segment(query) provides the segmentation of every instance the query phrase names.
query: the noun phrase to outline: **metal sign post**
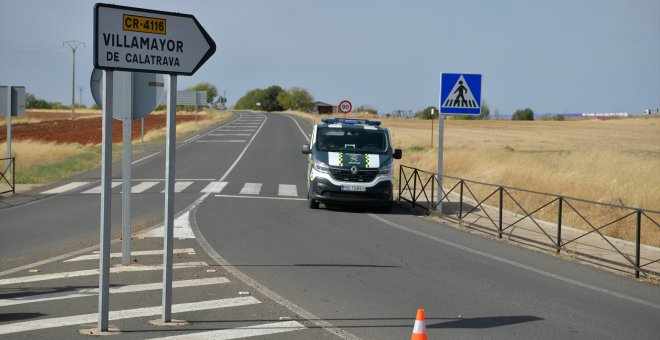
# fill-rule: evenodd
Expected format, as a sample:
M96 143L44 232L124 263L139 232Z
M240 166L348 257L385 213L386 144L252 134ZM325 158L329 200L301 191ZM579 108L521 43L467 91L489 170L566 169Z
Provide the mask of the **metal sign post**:
M99 312L98 329L103 332L108 331L109 308L110 245L111 231L111 192L112 170L112 133L113 91L111 90L113 85L113 71L104 71L103 81L102 138L101 186L102 186L101 194L100 235L100 260L99 283Z
M448 114L467 115L479 115L481 104L481 86L482 74L441 73L439 109L438 158L438 202L437 209L438 213L442 213L442 200L443 152L444 116Z
M173 262L173 232L174 210L174 188L175 166L176 118L176 92L177 76L170 74L168 83L167 102L167 128L166 159L165 208L164 215L165 219L164 224L164 254L162 304L163 311L162 316L162 321L166 323L171 322L172 281Z
M435 109L433 108L432 107L431 116L431 149L433 146L433 125L434 113Z
M8 179L9 177L14 175L11 172L11 159L12 155L11 146L12 135L11 137L12 125L11 102L11 86L3 86L1 90L6 89L6 95L1 95L6 98L6 105L5 107L6 111L7 137L7 143L6 148L7 156L6 154L7 162L6 168L7 167L6 175Z
M132 163L132 111L133 104L132 95L133 73L128 73L128 76L122 79L122 83L123 100L121 108L123 115L122 119L123 131L122 171L122 242L122 265L131 265L131 225Z
M94 7L94 67L109 71L117 70L169 74L167 109L166 175L164 231L165 235L164 249L163 292L163 320L166 324L171 321L172 268L174 201L174 175L176 116L176 91L177 75L193 75L215 52L217 46L193 15L97 3ZM100 331L106 331L108 315L107 302L108 286L106 281L109 271L102 271L102 283L100 287L99 326ZM103 201L102 212L102 234L107 232L109 238L109 223L110 217L109 202ZM101 197L109 197L110 192L109 178L105 181ZM108 107L112 107L111 99L104 98L104 119L110 120L110 116L105 114ZM104 88L105 96L112 96L112 82ZM112 129L107 127L108 123L104 120L104 142L107 132ZM132 119L143 118L135 115L136 108L134 105ZM111 151L111 140L103 148ZM158 82L154 82L148 86L158 87ZM124 188L124 192L130 192L130 185ZM105 258L105 253L102 257L102 266ZM112 164L108 158L108 167ZM108 231L104 227L107 222ZM130 238L130 234L123 237ZM107 258L109 262L109 252Z

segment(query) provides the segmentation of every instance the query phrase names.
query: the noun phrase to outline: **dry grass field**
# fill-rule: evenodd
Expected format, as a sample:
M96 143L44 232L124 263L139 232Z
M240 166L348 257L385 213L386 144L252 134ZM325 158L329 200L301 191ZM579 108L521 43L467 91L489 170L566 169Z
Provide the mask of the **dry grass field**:
M622 204L626 206L660 211L660 117L641 117L636 118L601 120L593 119L557 121L465 120L446 120L444 134L444 174L465 179L606 203ZM397 163L437 173L437 121L433 121L434 133L431 137L431 120L379 118L392 134L393 146L404 150L403 159ZM573 202L577 209L597 227L619 217L622 213L612 209ZM634 218L629 218L624 221L612 224L602 230L604 234L634 241ZM660 229L647 222L642 237L644 243L660 246ZM564 224L587 230L592 228L578 216L565 208ZM537 207L550 198L531 195L516 196L526 208ZM550 207L534 216L555 222L557 212ZM493 188L473 186L476 196L483 199ZM313 121L318 121L320 117L300 114ZM655 214L656 222L660 222L660 214ZM515 210L511 203L505 208ZM492 199L485 203L496 205ZM446 181L444 188L453 183Z

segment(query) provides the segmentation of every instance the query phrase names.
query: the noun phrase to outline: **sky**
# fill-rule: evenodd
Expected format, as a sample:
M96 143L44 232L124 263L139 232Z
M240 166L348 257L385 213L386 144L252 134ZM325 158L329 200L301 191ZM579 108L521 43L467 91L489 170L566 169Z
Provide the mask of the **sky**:
M230 106L249 90L277 85L287 89L295 86L307 89L317 100L336 105L343 99L351 100L354 107L367 104L384 114L396 110L417 111L429 106L438 106L441 72L483 74L482 97L492 111L505 115L529 106L535 113L627 112L640 115L645 109L660 107L660 0L476 0L472 1L416 0L184 0L116 0L113 4L194 15L217 44L217 51L193 76L178 76L179 90L207 81L225 93ZM39 98L71 104L72 51L62 43L73 39L85 43L76 52L76 102L80 102L78 87L83 87L82 103L88 106L93 102L89 86L93 63L93 0L0 0L0 85L21 86Z

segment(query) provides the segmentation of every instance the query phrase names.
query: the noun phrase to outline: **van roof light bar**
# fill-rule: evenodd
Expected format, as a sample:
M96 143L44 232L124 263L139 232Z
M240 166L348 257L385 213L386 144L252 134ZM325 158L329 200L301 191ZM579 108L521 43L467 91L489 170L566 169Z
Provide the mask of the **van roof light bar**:
M322 118L322 122L326 124L336 124L340 123L349 124L364 124L372 126L377 126L381 125L381 122L379 121L363 119L357 119L337 118Z

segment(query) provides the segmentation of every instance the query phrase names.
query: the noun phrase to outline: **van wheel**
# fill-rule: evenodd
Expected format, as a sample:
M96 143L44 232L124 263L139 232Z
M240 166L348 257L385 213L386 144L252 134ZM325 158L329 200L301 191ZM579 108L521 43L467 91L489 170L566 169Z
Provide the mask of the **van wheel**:
M318 209L319 207L319 202L312 199L310 195L308 193L308 205L310 209Z

